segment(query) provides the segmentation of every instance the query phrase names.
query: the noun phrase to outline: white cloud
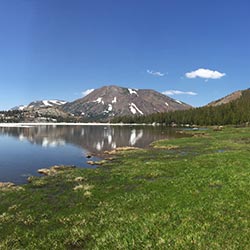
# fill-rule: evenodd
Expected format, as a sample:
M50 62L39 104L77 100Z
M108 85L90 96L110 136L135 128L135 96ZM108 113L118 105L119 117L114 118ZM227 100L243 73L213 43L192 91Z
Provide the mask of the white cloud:
M88 95L89 94L95 90L93 89L88 89L82 92L83 97L84 96Z
M165 74L158 71L148 70L147 69L147 73L152 75L161 77L165 75Z
M186 91L172 90L167 90L163 92L162 93L162 94L169 95L190 95L194 96L198 94L196 93L191 91L185 92Z
M198 69L194 71L186 73L185 76L188 78L196 78L198 77L208 79L219 79L226 75L225 73L222 73L218 71L215 71L207 69L199 68L201 69Z

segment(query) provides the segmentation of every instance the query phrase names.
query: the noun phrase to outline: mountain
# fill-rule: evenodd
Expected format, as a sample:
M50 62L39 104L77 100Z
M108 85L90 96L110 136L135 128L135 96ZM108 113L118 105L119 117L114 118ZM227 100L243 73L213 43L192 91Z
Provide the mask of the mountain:
M112 86L105 86L95 90L86 96L77 100L65 104L60 107L63 110L72 114L89 118L98 119L107 119L112 118L116 116L141 115L146 115L154 113L174 111L175 110L183 110L192 108L191 106L180 101L171 98L153 90L145 89L134 89L115 86L111 85Z
M20 110L35 109L39 108L54 107L58 107L67 103L66 101L58 100L40 100L38 101L34 101L27 105L23 105L17 106L11 109L12 110Z
M224 97L212 102L209 103L205 106L218 106L220 105L229 103L238 99L242 96L242 93L246 90L238 90L240 91L236 91Z
M250 125L250 89L245 89L247 90L237 91L217 101L213 102L208 105L202 107L185 110L179 110L174 112L162 113L159 114L155 113L147 116L135 117L120 117L114 118L114 122L133 123L163 123L168 125L189 126L195 126L199 125L201 126L214 125L218 126L223 125Z
M15 107L8 111L2 113L2 122L6 121L11 122L60 122L64 121L71 122L76 122L78 118L74 118L70 113L66 112L61 109L59 109L60 106L65 104L67 103L66 101L56 100L41 100L39 101L34 101L27 105L22 105Z

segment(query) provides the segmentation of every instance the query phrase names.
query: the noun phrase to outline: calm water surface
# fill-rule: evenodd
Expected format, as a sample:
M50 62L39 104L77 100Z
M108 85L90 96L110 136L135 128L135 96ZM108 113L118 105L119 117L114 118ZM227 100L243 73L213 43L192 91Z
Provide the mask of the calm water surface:
M54 126L12 127L0 127L0 181L10 181L18 184L25 183L29 175L37 175L37 169L44 168L55 165L75 165L79 167L94 167L87 164L86 153L91 152L97 154L109 150L124 146L147 147L153 141L165 138L174 138L180 136L172 129L164 127L140 126ZM98 160L98 157L94 157L90 160Z

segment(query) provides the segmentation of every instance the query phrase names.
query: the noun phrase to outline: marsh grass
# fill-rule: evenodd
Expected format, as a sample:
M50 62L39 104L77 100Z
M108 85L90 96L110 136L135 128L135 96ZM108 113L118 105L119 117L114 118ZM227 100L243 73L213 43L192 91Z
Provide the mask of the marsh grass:
M0 191L0 249L127 249L250 249L250 146L249 142L250 134L250 128L229 128L219 131L206 130L206 136L199 136L200 131L192 132L196 136L167 141L155 142L151 149L126 152L119 152L117 157L113 160L96 169L74 169L54 175L40 178L34 177L31 183L24 185L24 189L16 191Z

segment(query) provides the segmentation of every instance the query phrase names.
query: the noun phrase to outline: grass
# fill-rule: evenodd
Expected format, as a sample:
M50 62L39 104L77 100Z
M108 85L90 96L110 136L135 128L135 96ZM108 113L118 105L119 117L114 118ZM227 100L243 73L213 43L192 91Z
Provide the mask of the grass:
M98 249L222 249L250 249L250 143L250 128L233 128L229 127L221 131L190 132L195 136L172 140L155 142L150 149L125 152L119 152L115 159L96 169L73 169L50 176L40 178L34 177L31 183L18 190L0 190L0 249Z

